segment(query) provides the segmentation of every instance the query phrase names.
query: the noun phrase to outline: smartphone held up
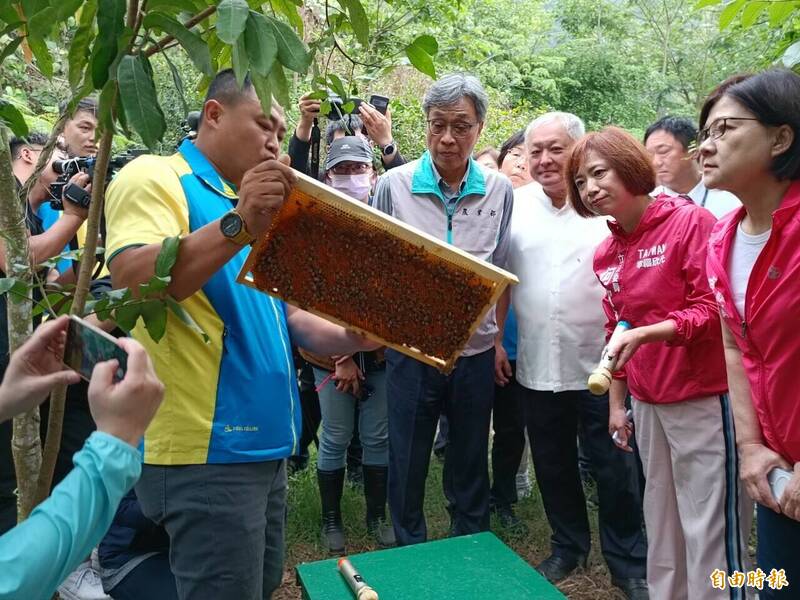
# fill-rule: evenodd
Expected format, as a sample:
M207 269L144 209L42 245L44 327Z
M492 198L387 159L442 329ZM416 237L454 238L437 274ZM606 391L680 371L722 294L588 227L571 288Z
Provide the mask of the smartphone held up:
M123 380L127 369L127 352L119 345L114 337L77 316L71 315L68 327L63 361L65 366L79 373L84 380L89 381L96 364L114 359L118 360L118 368L114 377L115 382Z

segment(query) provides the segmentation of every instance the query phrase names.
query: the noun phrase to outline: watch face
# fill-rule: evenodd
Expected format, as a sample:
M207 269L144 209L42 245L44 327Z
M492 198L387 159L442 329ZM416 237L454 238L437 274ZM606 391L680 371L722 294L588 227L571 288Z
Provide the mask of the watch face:
M389 144L383 148L383 154L389 156L387 155L391 155L395 150L395 147L393 143Z
M243 224L240 216L235 213L228 213L221 219L221 227L223 235L227 237L236 237L242 229Z

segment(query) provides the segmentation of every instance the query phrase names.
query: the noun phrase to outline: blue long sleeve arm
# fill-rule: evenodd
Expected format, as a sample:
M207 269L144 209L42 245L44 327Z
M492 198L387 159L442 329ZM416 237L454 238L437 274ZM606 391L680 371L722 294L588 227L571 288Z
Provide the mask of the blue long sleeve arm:
M74 468L53 491L52 495L32 512L28 519L0 537L0 599L48 599L64 579L86 558L108 529L121 499L139 478L141 471L141 455L135 448L110 435L95 431L74 458Z

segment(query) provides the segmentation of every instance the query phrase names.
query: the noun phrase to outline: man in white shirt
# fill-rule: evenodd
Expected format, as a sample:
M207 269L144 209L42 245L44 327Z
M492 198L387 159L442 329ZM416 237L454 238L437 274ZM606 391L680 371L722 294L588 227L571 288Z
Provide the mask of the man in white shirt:
M645 146L652 156L657 179L657 186L650 195L656 196L663 193L672 196L684 195L688 197L697 204L707 209L718 219L742 204L732 193L721 190L709 190L704 186L699 165L694 152L689 151L690 144L696 140L697 130L689 119L679 117L665 116L648 127L644 139Z
M521 279L511 294L518 322L517 380L521 385L534 466L548 520L552 529L551 555L536 568L551 581L560 581L585 562L590 548L590 530L579 472L576 438L580 426L582 443L590 459L598 488L601 547L615 584L630 598L646 598L646 544L641 525L642 514L635 457L615 448L608 432L608 396L593 397L587 390L587 378L600 356L604 342L604 316L601 305L602 289L592 270L594 248L609 234L605 219L581 219L567 203L567 188L561 171L572 144L585 133L581 119L568 113L548 113L534 120L526 129L525 142L529 160L529 170L535 182L516 190L511 226L508 268ZM502 379L505 356L499 341L496 345L496 378ZM498 322L504 321L508 298L498 305Z

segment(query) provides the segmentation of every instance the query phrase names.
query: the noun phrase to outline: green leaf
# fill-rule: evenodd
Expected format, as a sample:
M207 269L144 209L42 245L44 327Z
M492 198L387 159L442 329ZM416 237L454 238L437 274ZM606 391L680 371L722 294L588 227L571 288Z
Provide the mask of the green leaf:
M788 47L784 53L781 58L782 63L788 68L793 68L795 65L800 64L800 40Z
M13 39L5 46L0 54L0 64L9 56L13 54L17 48L25 38L21 36Z
M369 42L369 24L366 12L360 0L341 0L341 3L346 7L351 27L356 38L363 46L367 46Z
M92 26L80 26L76 31L69 48L68 55L68 80L72 89L76 89L80 84L86 66L89 47L94 37L94 32Z
M241 89L249 69L249 62L245 45L245 39L242 35L232 47L232 55L231 60L237 83Z
M264 16L251 10L247 20L244 36L246 51L252 70L262 75L268 75L277 56L278 48L274 30L269 24Z
M42 299L33 307L32 316L35 317L46 312L49 314L53 314L58 311L55 308L51 313L51 307L58 304L65 299L66 296L62 293L58 292L47 294L46 299Z
M431 55L418 45L413 43L406 47L405 52L411 63L417 70L429 76L434 79L436 79L435 67Z
M344 99L348 97L345 87L341 80L336 74L330 73L328 76L329 83L331 88L335 94L337 94L340 98Z
M107 130L114 131L114 125L113 112L115 97L117 93L117 81L109 79L104 86L101 92L98 103L99 108L98 121L100 129L104 131Z
M144 64L145 59L139 56L132 56L128 55L123 57L119 64L118 77L120 97L127 121L140 136L148 148L153 148L163 135L166 127L164 115L158 103L154 83L152 78Z
M160 54L167 64L177 91L183 114L188 114L189 110L188 104L186 100L185 91L182 79L177 69L171 60L170 61L167 51Z
M172 17L157 12L148 14L143 21L144 27L150 29L159 29L165 33L173 36L183 46L193 63L202 74L213 76L210 53L208 47L201 37L188 29Z
M216 31L219 38L226 43L233 45L237 40L245 29L246 24L249 12L249 6L245 0L222 0L217 9L217 20Z
M28 37L27 40L28 45L36 60L37 65L42 74L49 79L53 77L53 59L47 46L44 40L40 38L36 38Z
M111 317L111 310L109 307L109 302L108 298L101 298L94 307L95 312L98 318L103 321L109 320Z
M61 23L67 21L69 18L74 16L84 3L84 0L60 0L57 9L56 22Z
M28 22L28 32L31 37L45 38L52 29L56 23L58 11L56 7L52 6L48 6L33 16Z
M124 21L126 5L125 0L98 0L97 21L98 36L94 45L91 60L92 83L95 89L102 89L109 77L109 69L116 59L118 51L118 42L124 29Z
M24 137L28 135L29 130L24 118L20 111L12 104L4 100L0 99L0 119L17 137Z
M722 31L730 25L747 0L733 0L732 2L728 3L720 14L719 21L719 26Z
M760 15L767 7L767 2L755 1L753 2L749 2L742 13L741 21L742 27L749 28L754 24Z
M268 116L271 115L272 95L272 90L269 78L256 73L252 73L251 77L253 85L262 107L264 114Z
M418 46L428 54L432 56L436 55L438 52L438 42L433 36L429 35L419 35L411 44Z
M80 12L79 25L84 27L93 25L97 10L97 0L88 0L83 3Z
M283 22L267 16L268 21L274 26L278 47L278 58L284 67L296 72L303 74L307 71L309 63L309 55L303 43L292 29Z
M151 337L155 342L159 342L165 334L167 322L167 307L160 301L150 301L141 305L141 315L143 318L145 327Z
M309 100L310 99L319 100L323 100L327 98L328 97L328 93L326 91L322 90L317 90L308 95Z
M798 8L798 4L795 2L772 2L769 6L769 23L770 27L775 28L783 24L792 12Z
M276 60L274 63L269 75L269 80L273 95L280 105L287 108L291 102L288 84L281 64Z
M148 14L152 11L160 11L166 13L175 14L182 11L194 14L197 12L197 8L191 0L149 0L147 6Z
M695 5L694 9L700 9L705 7L714 5L718 4L723 0L699 0Z
M7 24L0 32L0 37L2 37L10 34L21 27L25 22L17 20Z
M155 262L155 275L158 277L166 277L170 275L171 271L177 260L181 240L179 236L166 237L162 242L161 248Z
M321 102L320 109L320 113L323 115L329 115L331 111L331 104L329 100L325 100Z
M299 34L301 36L303 35L304 25L303 20L298 11L297 7L303 6L302 0L270 0L270 3L274 11L285 16L290 24Z
M134 328L141 313L141 308L142 304L138 301L134 301L116 307L113 311L115 321L120 328L129 333Z
M0 278L0 296L6 293L13 288L17 281L15 278L6 277L4 278Z
M342 112L346 114L351 114L355 107L355 103L354 101L350 101L342 105Z
M165 301L169 309L186 325L192 330L201 335L206 344L211 340L210 339L207 334L203 331L190 315L173 297L166 296Z

